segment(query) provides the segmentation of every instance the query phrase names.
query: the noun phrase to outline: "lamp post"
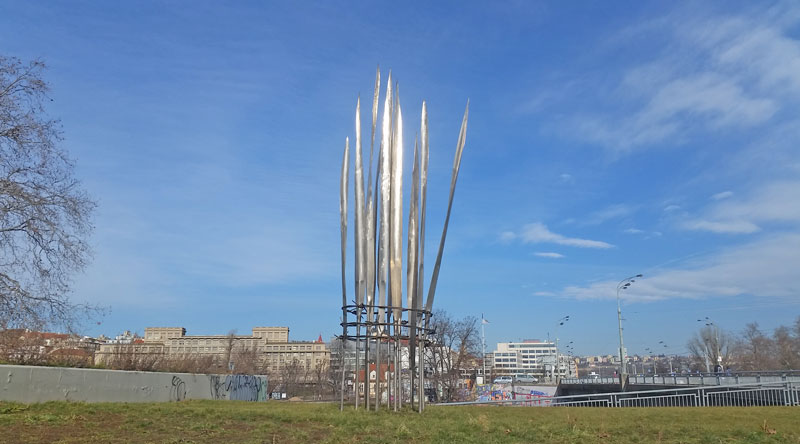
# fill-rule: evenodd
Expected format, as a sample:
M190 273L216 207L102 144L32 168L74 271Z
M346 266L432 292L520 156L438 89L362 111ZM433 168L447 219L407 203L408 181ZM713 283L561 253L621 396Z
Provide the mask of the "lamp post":
M567 365L566 373L568 374L568 377L572 377L572 365L574 362L574 350L573 341L570 341L565 347L567 351L566 353L569 357L569 359ZM576 373L577 375L577 370Z
M703 319L699 319L696 321L704 323L707 326L712 328L715 336L715 352L717 363L720 372L723 371L721 351L720 342L720 338L718 325L713 322L714 321L707 316ZM708 347L706 345L706 355L705 359L707 372L710 372L709 357L708 355L709 353Z
M556 368L555 366L556 374L555 379L557 383L560 376L560 358L558 348L559 339L558 334L558 327L564 324L569 321L570 317L571 316L567 315L557 320L555 329L556 351Z
M635 278L639 278L643 277L642 273L629 277L620 281L617 287L618 322L620 347L619 348L619 353L622 378L627 374L627 370L626 366L627 362L627 356L625 352L623 338L623 334L620 299L620 291L625 290L630 287L635 280Z
M482 312L481 324L482 342L482 350L483 372L483 383L486 384L488 383L487 379L486 370L485 351L486 347L485 334L485 325L489 323L484 317Z
M653 368L653 377L655 377L657 372L655 354L654 350L653 350L648 347L644 349L650 354L650 358L652 362Z
M663 341L659 341L659 344L663 345L664 349L666 350L666 354L668 361L670 373L671 376L674 372L672 364L671 356L668 351L669 348L667 344Z

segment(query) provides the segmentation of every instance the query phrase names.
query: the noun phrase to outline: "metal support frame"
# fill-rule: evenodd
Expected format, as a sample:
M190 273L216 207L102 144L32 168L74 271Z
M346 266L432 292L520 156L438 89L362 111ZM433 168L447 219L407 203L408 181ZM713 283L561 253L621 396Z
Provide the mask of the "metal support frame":
M390 317L379 322L376 316L373 321L369 321L368 310L387 309L387 313L391 313L390 306L348 304L342 307L344 316L342 324L344 334L338 337L342 345L342 397L340 408L344 409L345 367L346 344L353 341L356 350L354 374L354 405L356 409L361 407L378 410L382 404L381 394L385 390L387 394L387 408L397 411L402 408L405 392L404 387L409 386L408 398L413 408L421 412L425 406L424 383L424 349L430 342L429 337L434 333L432 329L425 327L433 313L424 309L413 309L405 308L401 310L405 317L417 316L421 321L412 326L405 320L396 321ZM420 364L416 373L409 373L406 379L403 374L402 355L404 347L409 349L413 340L420 356ZM370 359L365 345L364 360L360 356L360 343L369 344L370 340L376 343L375 363L376 371L374 404L370 399ZM381 386L381 348L384 344L387 349L386 356L387 362L386 389ZM360 387L362 370L363 374L364 391L361 395ZM355 335L346 334L353 328L357 331ZM417 357L409 355L409 361ZM385 333L375 334L381 331Z

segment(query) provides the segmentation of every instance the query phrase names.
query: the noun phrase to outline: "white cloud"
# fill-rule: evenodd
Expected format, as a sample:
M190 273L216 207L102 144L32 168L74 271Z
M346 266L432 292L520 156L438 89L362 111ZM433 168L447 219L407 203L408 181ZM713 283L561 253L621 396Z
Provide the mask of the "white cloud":
M639 229L633 228L629 228L623 231L626 233L631 234L641 234L645 233L644 231Z
M735 221L723 221L725 222L702 220L691 220L682 223L681 227L685 229L692 230L708 231L716 233L727 234L746 234L760 231L760 228L756 225L750 222L741 220Z
M774 298L796 298L800 291L800 283L797 279L797 253L800 249L800 234L791 233L773 236L741 246L726 249L709 256L686 263L679 268L659 270L647 273L625 292L620 295L629 301L647 301L669 299L694 299L746 295ZM561 292L561 296L582 299L615 299L617 281L603 281L584 287L567 287Z
M553 243L563 245L585 248L597 248L604 249L614 247L611 244L600 241L577 238L570 238L550 231L544 224L536 222L526 225L519 236L525 243Z
M679 14L673 15L671 20L661 20L644 27L637 25L619 33L626 38L610 38L615 46L637 39L661 40L665 34L670 44L649 49L653 56L649 61L625 69L619 76L617 88L608 88L610 96L597 96L608 106L599 113L579 116L568 130L571 134L600 144L615 152L624 152L658 143L681 144L696 131L718 132L735 131L759 126L769 121L782 109L790 109L800 95L800 40L793 37L798 18L797 8L792 13L758 12L737 17L697 17L694 11L684 17Z
M691 230L701 230L719 233L751 233L761 230L760 225L775 224L790 224L794 225L800 223L800 181L782 181L765 184L749 193L746 197L737 199L729 198L715 203L705 211L704 215L696 219L687 220L680 223L680 227Z
M624 204L614 204L616 205L611 205L601 210L591 213L583 223L587 225L596 225L612 219L624 217L633 213L633 208Z
M546 291L538 291L533 293L534 297L535 296L547 297L556 296L556 294L552 292Z
M505 242L509 242L515 239L516 238L516 234L510 231L505 231L501 233L500 233L499 237L500 241Z
M733 196L734 193L731 191L722 191L724 192L717 193L711 196L712 201L713 200L720 200L728 198Z
M535 252L534 255L536 256L548 258L556 258L556 259L565 257L564 255L554 252Z
M682 208L678 205L672 204L667 206L662 210L665 212L670 212L678 210Z
M565 183L573 181L573 176L569 174L565 173L561 173L559 177L560 181Z

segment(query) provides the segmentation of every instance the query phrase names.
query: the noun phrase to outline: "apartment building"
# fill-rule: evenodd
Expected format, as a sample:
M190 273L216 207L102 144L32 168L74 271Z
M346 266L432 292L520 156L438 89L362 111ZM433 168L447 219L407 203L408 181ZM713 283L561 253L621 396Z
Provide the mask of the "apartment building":
M110 362L119 352L131 352L147 355L158 355L168 357L195 356L212 356L221 362L229 361L234 353L250 352L267 371L278 372L288 364L297 363L303 370L312 371L330 365L330 351L321 338L316 341L289 341L289 327L253 327L251 335L187 335L184 327L147 327L143 338L138 339L129 344L103 344L97 352L95 359L96 363Z
M528 339L521 342L498 343L497 348L492 354L492 370L495 375L510 375L531 374L539 376L564 377L576 375L577 367L572 359L558 351L555 343L542 341L534 339Z

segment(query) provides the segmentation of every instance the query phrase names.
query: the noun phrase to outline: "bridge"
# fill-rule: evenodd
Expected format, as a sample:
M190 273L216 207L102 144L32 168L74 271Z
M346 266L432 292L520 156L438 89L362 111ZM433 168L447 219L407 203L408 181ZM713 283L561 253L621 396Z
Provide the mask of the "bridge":
M681 387L734 385L791 382L800 383L800 370L791 370L788 371L746 372L726 373L707 373L680 375L628 375L627 386L646 386ZM559 384L564 386L577 385L609 385L618 386L622 383L618 377L599 377L595 378L562 378Z
M633 392L653 390L664 390L678 388L735 386L750 385L791 383L800 387L800 371L739 372L735 373L700 373L681 375L674 374L649 376L643 375L627 375L625 381L618 377L574 378L563 378L559 384L555 395L566 396L618 392Z

